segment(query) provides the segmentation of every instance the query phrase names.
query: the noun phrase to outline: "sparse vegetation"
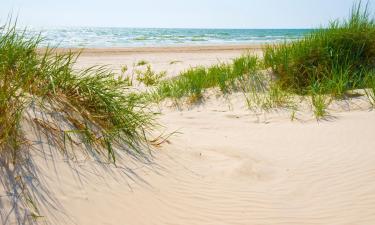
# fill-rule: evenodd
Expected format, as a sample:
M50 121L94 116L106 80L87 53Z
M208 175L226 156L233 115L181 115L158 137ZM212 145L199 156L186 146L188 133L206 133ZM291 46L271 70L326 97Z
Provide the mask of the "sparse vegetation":
M182 63L182 61L176 60L172 61L168 64L173 65L178 63Z
M329 99L327 95L325 93L320 83L319 82L315 82L315 83L311 85L311 88L309 93L311 96L311 103L313 107L313 111L316 118L319 119L324 118L327 114L328 116L327 108L329 103Z
M373 74L371 74L367 75L366 78L367 80L364 82L367 84L367 88L365 89L366 97L367 95L369 102L373 105L371 106L375 107L375 72L373 71L368 72Z
M258 69L259 60L257 57L249 55L246 55L234 60L233 64L226 64L224 63L212 66L208 68L202 67L192 68L182 73L177 77L161 82L153 94L154 98L160 100L167 98L179 99L183 97L188 97L190 102L195 102L201 99L203 91L209 88L218 87L224 93L228 93L237 86L237 83L241 77L255 73Z
M129 66L125 65L121 67L121 73L124 74L128 71L128 67Z
M137 66L144 66L149 64L149 62L145 60L141 60L137 62L136 65Z
M131 76L127 76L128 67L125 65L121 67L121 80L122 78L127 85L128 86L133 86L133 72Z
M315 116L319 119L328 115L327 109L332 100L351 97L354 89L364 89L369 101L374 105L375 81L374 75L375 67L375 22L370 16L367 5L359 4L354 7L348 20L332 22L328 28L317 29L300 40L267 46L264 50L264 57L262 61L256 57L248 55L237 58L231 63L224 63L212 66L208 68L202 67L193 68L181 73L178 77L164 81L158 86L153 94L154 99L158 101L166 98L179 99L186 97L190 103L196 102L202 98L202 94L206 89L216 87L224 94L239 90L243 92L249 109L268 109L280 107L288 107L296 111L295 96L311 96L311 102ZM261 70L271 68L275 76L271 75Z
M147 67L145 71L139 70L136 71L137 77L136 76L137 81L146 85L147 86L153 86L159 83L166 75L166 71L163 71L158 73L152 70L152 69L151 65L147 65Z

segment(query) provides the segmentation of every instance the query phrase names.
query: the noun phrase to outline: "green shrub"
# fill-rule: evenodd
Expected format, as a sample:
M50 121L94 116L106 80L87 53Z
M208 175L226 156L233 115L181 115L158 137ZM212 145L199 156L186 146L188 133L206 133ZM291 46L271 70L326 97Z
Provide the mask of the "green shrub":
M145 60L141 60L137 62L136 65L137 66L142 66L150 64L149 63L149 62Z
M368 11L368 6L364 7L360 2L352 11L351 15L347 20L334 22L326 29L318 29L314 31L300 40L289 43L285 43L266 47L264 51L264 59L266 67L271 67L274 72L279 76L280 85L299 93L306 94L310 88L308 87L317 82L324 84L326 91L337 95L341 95L346 91L355 88L363 88L363 80L368 70L375 69L375 24Z
M218 87L225 94L231 91L236 85L240 78L251 74L259 69L259 60L257 57L250 55L245 55L233 60L233 63L223 63L211 66L209 68L201 67L192 68L182 73L177 77L163 81L157 86L156 90L153 94L155 99L161 100L167 98L179 99L183 97L190 97L190 102L194 102L200 99L202 96L203 91L209 88Z
M37 100L40 104L48 104L62 111L65 117L82 140L91 140L90 144L98 150L105 148L112 161L116 158L111 144L126 144L130 150L138 150L139 145L145 142L144 132L153 126L153 114L145 110L146 104L140 97L130 92L126 81L115 77L113 73L101 67L92 67L79 72L72 70L78 56L72 53L57 54L53 49L48 49L43 53L38 53L37 48L42 38L26 38L24 34L17 32L15 26L5 26L0 34L0 157L2 161L10 163L16 162L22 143L22 130L19 124L24 115L24 110L29 107L31 101ZM61 131L65 130L61 127Z
M145 71L138 70L136 71L137 77L136 76L137 81L146 85L147 86L152 86L158 84L166 75L166 71L163 71L159 73L154 72L149 64L147 67Z

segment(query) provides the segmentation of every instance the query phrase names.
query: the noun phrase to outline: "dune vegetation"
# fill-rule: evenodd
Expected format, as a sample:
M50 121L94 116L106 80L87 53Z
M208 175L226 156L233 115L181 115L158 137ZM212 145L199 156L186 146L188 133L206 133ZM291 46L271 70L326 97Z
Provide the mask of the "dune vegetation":
M83 154L91 155L95 159L101 159L115 164L118 151L129 152L135 155L142 155L148 146L147 133L155 127L154 114L148 110L146 102L138 95L131 91L127 81L102 67L92 67L78 72L73 68L78 56L77 54L69 53L58 54L54 49L48 49L43 52L37 51L38 45L43 40L39 37L27 38L24 33L17 31L15 25L8 25L0 29L0 170L2 174L1 182L6 191L12 193L17 189L21 197L16 201L24 207L31 208L30 216L34 218L38 217L34 195L26 184L30 177L36 177L24 168L28 162L30 142L24 128L31 124L47 136L48 143L53 145L64 154L68 151L65 147L73 145L72 150L87 151ZM36 107L41 115L34 113Z
M270 67L278 77L277 84L284 89L297 94L312 96L312 103L316 110L316 116L320 117L324 115L324 109L329 101L327 98L336 99L342 99L351 94L350 92L357 89L364 89L371 103L373 104L374 88L375 62L375 21L371 16L367 6L360 3L354 6L348 19L342 21L338 20L334 21L326 28L321 28L316 30L302 39L291 43L285 43L266 47L264 51L264 62L266 67Z
M316 30L302 39L294 42L275 45L267 47L264 52L264 61L266 66L271 68L279 77L279 82L283 87L300 94L305 94L314 89L314 86L319 85L323 92L329 93L339 97L344 95L347 90L367 87L369 77L371 77L375 66L375 23L368 11L368 7L364 7L360 4L353 8L349 19L342 21L335 21L331 23L329 27Z
M331 101L335 99L343 99L352 96L351 90L363 89L370 102L374 105L375 63L375 23L368 10L368 5L364 6L361 2L354 6L349 17L343 21L337 20L333 22L326 28L318 28L300 40L278 44L268 45L263 49L263 59L250 55L246 55L235 59L232 63L220 64L206 68L202 67L194 68L182 73L178 77L161 82L153 93L154 99L159 100L167 98L178 99L188 96L194 102L202 97L202 92L208 88L219 87L224 94L234 90L241 90L245 95L249 108L267 108L289 106L295 106L291 101L293 96L311 97L311 102L316 117L321 118L328 114L326 110Z
M143 84L147 86L152 86L158 84L166 75L166 71L164 71L157 73L154 71L152 69L151 65L147 65L146 68L146 70L137 70L135 71L136 75L136 79L138 82Z
M75 71L73 67L78 55L71 53L56 54L53 49L48 49L43 53L37 53L37 47L41 40L39 37L28 39L22 34L16 32L15 26L3 28L0 38L0 124L0 146L3 162L16 162L19 146L22 142L22 130L20 123L23 117L23 113L31 103L48 104L62 111L65 117L72 125L72 130L83 140L91 144L100 146L107 150L113 161L115 159L112 150L112 143L125 143L132 149L138 149L139 145L145 141L144 132L153 127L153 114L146 110L146 103L137 95L131 92L127 82L103 67L93 67L80 71Z
M152 95L154 100L160 101L167 98L178 99L184 97L188 97L190 102L193 103L200 100L204 91L210 88L218 87L222 93L227 93L234 88L236 88L237 81L245 76L256 72L260 62L257 57L249 55L245 55L234 60L232 64L226 63L215 65L208 68L202 67L192 68L179 74L177 77L159 82L159 83Z

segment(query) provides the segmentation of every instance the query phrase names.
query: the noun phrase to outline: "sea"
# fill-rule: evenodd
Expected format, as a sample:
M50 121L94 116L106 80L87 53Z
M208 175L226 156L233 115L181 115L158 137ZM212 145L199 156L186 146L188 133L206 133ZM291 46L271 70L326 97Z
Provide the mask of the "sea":
M91 48L114 47L137 47L168 46L183 46L206 45L239 44L257 44L274 43L294 40L299 39L313 30L307 29L198 29L152 28L135 28L77 27L62 27L58 28L27 28L27 35L36 35L40 34L44 38L41 46L62 47L82 47Z

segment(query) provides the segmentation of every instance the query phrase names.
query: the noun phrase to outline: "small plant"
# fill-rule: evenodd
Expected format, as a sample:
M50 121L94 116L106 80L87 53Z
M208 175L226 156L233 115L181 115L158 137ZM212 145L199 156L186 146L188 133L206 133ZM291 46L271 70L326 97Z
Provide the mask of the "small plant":
M178 63L182 63L182 61L176 60L172 61L168 64L173 65Z
M151 65L147 65L146 71L139 71L141 70L136 71L137 77L136 76L137 81L146 85L147 86L153 86L159 83L166 75L166 71L163 71L159 73L156 73L156 72L152 70Z
M230 65L221 63L223 64L214 65L207 69L206 73L207 73L206 77L208 78L208 86L215 87L213 86L217 86L219 87L221 92L225 94L229 92L230 92L230 85L233 83L230 81L233 81L232 76L232 69ZM213 82L210 85L209 82Z
M245 77L240 80L240 85L241 89L244 94L248 108L252 110L268 110L280 107L289 107L293 106L290 93L284 90L274 81L267 79L263 73L259 72Z
M270 82L269 87L266 97L265 103L263 105L264 108L268 109L272 108L285 107L289 107L293 106L293 104L291 98L291 94L275 82Z
M142 66L150 64L149 63L149 62L145 60L141 60L137 62L136 65L137 66Z
M121 78L118 79L123 79L124 82L129 86L133 86L133 73L131 77L126 75L127 70L128 72L128 68L125 64L121 69Z
M327 116L327 107L326 98L324 95L320 94L313 94L311 97L313 108L314 106L314 114L315 116L318 120Z
M247 107L251 110L255 110L259 108L263 108L265 101L265 97L267 93L268 90L266 81L267 81L263 74L258 72L244 77L241 77L238 82L239 85L238 85L242 92L246 100Z
M324 89L321 87L319 82L315 82L314 85L311 86L310 94L311 96L311 100L315 117L319 120L327 116L328 115L327 108L329 104L328 98L327 97L324 93Z
M365 80L367 89L366 87L365 91L366 95L370 103L374 108L375 106L375 76L374 71L370 72L369 72Z
M124 74L128 71L128 67L129 66L125 65L121 67L121 73Z

